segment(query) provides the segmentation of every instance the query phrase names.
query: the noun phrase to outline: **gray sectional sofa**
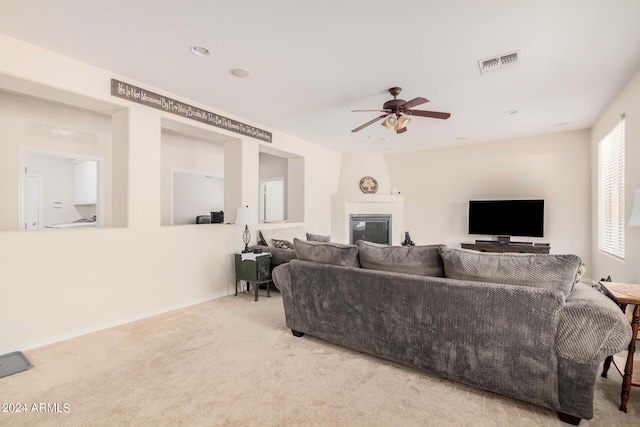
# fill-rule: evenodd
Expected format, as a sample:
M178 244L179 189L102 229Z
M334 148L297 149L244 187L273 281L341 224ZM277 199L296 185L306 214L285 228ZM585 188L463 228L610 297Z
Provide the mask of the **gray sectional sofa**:
M297 337L308 334L342 346L440 375L447 378L549 408L558 412L562 420L575 424L593 417L593 392L599 366L606 356L626 349L631 336L630 325L616 304L592 287L577 281L582 262L576 255L491 254L439 246L393 247L364 242L353 245L313 242L294 239L297 258L275 268L273 274L275 284L282 293L287 325Z

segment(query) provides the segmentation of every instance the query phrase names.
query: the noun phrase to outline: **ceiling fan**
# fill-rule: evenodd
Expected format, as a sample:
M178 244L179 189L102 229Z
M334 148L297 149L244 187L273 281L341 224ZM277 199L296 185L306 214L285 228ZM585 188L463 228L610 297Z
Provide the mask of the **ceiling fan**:
M397 98L403 88L397 87L393 87L388 90L394 99L384 103L382 109L378 110L352 110L352 112L383 112L386 113L352 130L351 132L357 132L366 127L382 119L386 119L380 124L388 129L394 130L399 134L407 131L406 125L410 122L409 116L416 116L443 119L449 119L450 113L421 110L412 110L413 107L429 102L426 98L417 97L409 101Z

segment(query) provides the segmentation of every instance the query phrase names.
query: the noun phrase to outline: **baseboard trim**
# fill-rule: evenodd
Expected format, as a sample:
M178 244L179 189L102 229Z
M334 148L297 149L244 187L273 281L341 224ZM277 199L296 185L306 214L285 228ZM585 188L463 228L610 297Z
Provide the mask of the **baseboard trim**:
M7 354L16 351L25 351L53 344L71 339L95 332L108 329L172 311L206 302L234 294L236 290L231 290L218 293L194 300L146 312L140 314L85 328L59 335L50 338L23 343L16 346L0 349L0 354Z

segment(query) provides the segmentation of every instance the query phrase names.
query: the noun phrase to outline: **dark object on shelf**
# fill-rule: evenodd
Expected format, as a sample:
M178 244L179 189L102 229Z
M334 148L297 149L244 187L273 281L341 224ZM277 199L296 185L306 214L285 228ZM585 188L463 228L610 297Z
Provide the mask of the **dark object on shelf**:
M196 224L210 224L210 216L208 215L200 215L196 217Z
M222 211L218 211L220 212L211 212L210 215L210 222L213 223L223 223L224 221L224 212Z
M402 241L402 246L415 246L415 243L411 240L409 232L405 232L405 238L403 242Z
M260 248L254 248L253 251L254 254L259 254L263 253L263 250Z

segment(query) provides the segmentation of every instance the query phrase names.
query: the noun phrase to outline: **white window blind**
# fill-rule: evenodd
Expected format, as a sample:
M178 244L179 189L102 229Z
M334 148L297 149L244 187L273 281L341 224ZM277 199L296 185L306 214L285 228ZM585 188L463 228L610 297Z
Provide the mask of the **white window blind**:
M598 144L598 250L622 259L625 255L625 201L624 194L625 184L624 180L625 170L625 120L623 114L620 121Z

